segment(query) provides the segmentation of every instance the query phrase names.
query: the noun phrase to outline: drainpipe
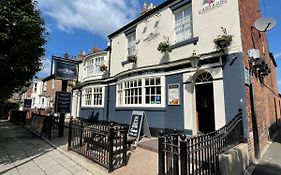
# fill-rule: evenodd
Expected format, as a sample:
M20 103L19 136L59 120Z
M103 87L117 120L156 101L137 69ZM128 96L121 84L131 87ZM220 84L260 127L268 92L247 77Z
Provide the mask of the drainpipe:
M249 88L250 98L251 111L252 125L253 134L254 144L255 157L258 159L260 158L260 154L259 139L258 132L257 121L255 109L254 96L254 89L252 83L252 77L251 79L252 73L252 69L251 67L249 72L250 76L250 84Z
M107 84L107 95L106 110L106 119L108 122L109 118L109 104L110 100L109 93L110 92L109 89L109 81ZM111 60L111 52L112 48L111 50L112 44L112 39L110 39L109 50L108 65L108 79L110 76Z

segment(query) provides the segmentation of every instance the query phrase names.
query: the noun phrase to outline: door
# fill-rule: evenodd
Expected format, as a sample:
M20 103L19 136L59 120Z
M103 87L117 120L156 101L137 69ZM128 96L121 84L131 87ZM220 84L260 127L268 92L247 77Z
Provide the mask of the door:
M196 86L195 84L196 96L196 106L197 116L196 121L197 119L197 125L198 131L203 132L201 133L206 133L210 132L215 131L215 127L214 110L214 104L213 89L213 85L212 81L210 82L211 79L207 80L209 81L202 81L198 82L198 80Z

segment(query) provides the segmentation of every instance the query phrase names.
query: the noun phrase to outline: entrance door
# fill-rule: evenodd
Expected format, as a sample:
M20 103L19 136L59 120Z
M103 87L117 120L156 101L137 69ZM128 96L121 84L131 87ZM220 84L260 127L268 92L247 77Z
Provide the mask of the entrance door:
M196 101L197 121L198 131L203 132L201 133L206 133L210 132L215 131L214 109L214 105L213 88L213 83L211 82L206 83L202 82L199 83L195 85L196 95Z

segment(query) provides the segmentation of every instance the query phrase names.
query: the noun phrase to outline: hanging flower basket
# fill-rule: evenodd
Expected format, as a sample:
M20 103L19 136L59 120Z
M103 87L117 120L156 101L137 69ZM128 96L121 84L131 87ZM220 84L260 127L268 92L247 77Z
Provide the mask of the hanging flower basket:
M137 60L137 56L135 54L131 54L127 56L127 60L130 62L136 62Z
M233 40L233 35L219 35L215 40L214 38L215 48L218 50L228 50L228 48L231 44Z
M161 52L162 53L164 53L171 52L170 43L169 42L169 38L164 36L164 39L165 41L159 43L157 50Z
M100 71L105 72L103 71L107 71L107 65L103 64L101 65L100 66Z

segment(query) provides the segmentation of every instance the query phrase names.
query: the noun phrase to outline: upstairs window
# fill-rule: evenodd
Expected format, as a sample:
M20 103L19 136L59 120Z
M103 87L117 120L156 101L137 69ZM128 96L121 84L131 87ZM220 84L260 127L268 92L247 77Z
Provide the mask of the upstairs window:
M36 92L37 92L37 82L36 84L35 82L33 91Z
M102 74L102 71L100 71L100 67L103 63L104 65L105 60L103 56L99 56L101 57L97 57L87 60L86 65L86 73L87 77L90 77L96 75Z
M178 43L184 41L193 37L192 24L192 11L190 3L189 5L187 5L174 11L175 22L174 26L175 38L175 43Z
M136 53L136 32L134 32L130 33L128 36L127 34L128 48L128 55L135 55Z

